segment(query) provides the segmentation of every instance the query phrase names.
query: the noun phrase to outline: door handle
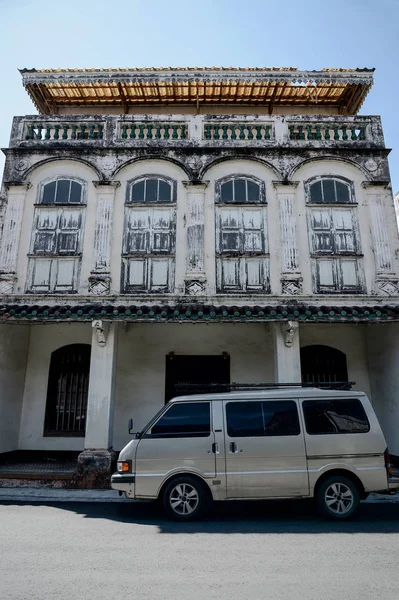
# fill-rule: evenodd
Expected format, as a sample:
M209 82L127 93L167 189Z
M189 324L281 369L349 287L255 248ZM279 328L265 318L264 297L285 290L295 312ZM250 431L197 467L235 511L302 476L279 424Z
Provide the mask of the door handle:
M238 452L237 447L237 446L236 442L232 442L231 441L230 446L229 452L232 453L236 453Z
M217 443L213 443L212 446L212 453L217 454L219 454L219 448Z

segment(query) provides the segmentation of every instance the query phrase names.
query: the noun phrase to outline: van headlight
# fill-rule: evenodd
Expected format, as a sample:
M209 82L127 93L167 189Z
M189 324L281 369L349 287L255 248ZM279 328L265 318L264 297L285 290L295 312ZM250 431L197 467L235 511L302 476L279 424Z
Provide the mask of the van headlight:
M124 461L117 461L117 471L121 473L131 473L132 461L130 460L126 460Z

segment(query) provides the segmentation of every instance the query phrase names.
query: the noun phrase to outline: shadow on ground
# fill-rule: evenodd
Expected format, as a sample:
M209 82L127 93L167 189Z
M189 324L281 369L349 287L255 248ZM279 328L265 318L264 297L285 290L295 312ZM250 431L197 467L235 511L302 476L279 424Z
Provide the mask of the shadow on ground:
M59 510L69 511L90 519L102 519L125 523L129 525L141 525L158 526L160 533L179 534L205 533L212 534L257 533L261 534L290 533L312 534L339 533L353 534L358 533L399 533L399 504L374 504L362 503L356 515L352 520L344 522L328 521L317 515L313 502L309 500L298 500L296 501L285 501L229 502L217 503L207 517L201 521L189 523L181 523L169 521L164 518L157 503L147 502L143 503L61 502L2 501L0 506L49 506Z

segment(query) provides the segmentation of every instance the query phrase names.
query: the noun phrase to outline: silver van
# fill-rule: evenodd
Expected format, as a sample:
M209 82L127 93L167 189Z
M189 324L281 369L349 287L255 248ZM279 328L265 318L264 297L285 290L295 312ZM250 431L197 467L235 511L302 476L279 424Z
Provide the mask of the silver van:
M282 388L182 396L171 400L121 452L117 464L117 472L112 475L111 487L134 499L160 499L169 518L186 521L199 518L213 501L291 498L315 498L319 510L325 517L343 520L349 518L370 492L395 493L399 488L399 478L392 477L386 442L370 402L363 392L311 388L287 387Z

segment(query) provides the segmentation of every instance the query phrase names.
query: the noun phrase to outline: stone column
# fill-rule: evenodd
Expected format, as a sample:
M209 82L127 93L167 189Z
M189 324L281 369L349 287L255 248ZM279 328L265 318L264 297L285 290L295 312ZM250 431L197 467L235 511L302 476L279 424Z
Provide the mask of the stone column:
M205 268L205 191L208 183L194 184L190 182L183 182L187 191L187 208L186 217L187 239L187 253L185 279L185 293L191 295L200 295L205 293L206 275Z
M112 440L116 360L118 333L118 322L108 323L101 321L93 321L90 372L86 424L85 449L78 457L78 473L80 477L80 487L108 487L112 464L116 457L116 453L112 450Z
M89 293L97 295L104 295L109 294L111 281L110 269L112 225L115 194L116 188L120 186L120 182L114 181L103 181L101 182L93 182L96 188L97 196L95 228L94 239L93 261L91 273L89 279Z
M365 182L362 186L366 188L366 194L369 206L371 227L376 273L375 282L375 286L377 293L390 296L399 294L399 279L393 268L393 262L392 249L390 243L389 227L385 207L386 203L391 202L391 198L382 186L376 186L371 182Z
M301 383L301 377L300 352L299 327L298 322L292 321L282 322L278 322L272 323L274 342L274 370L276 383Z
M299 183L295 182L287 183L274 181L273 184L275 188L279 209L282 256L281 270L281 286L282 294L295 295L302 293L302 278L299 266L299 252L297 242L296 211L295 202L295 189Z
M30 187L29 183L14 182L6 185L8 192L8 200L5 214L4 225L1 243L0 254L0 293L5 294L9 294L13 293L15 283L17 279L16 273L18 253L22 224L24 205L27 191Z

